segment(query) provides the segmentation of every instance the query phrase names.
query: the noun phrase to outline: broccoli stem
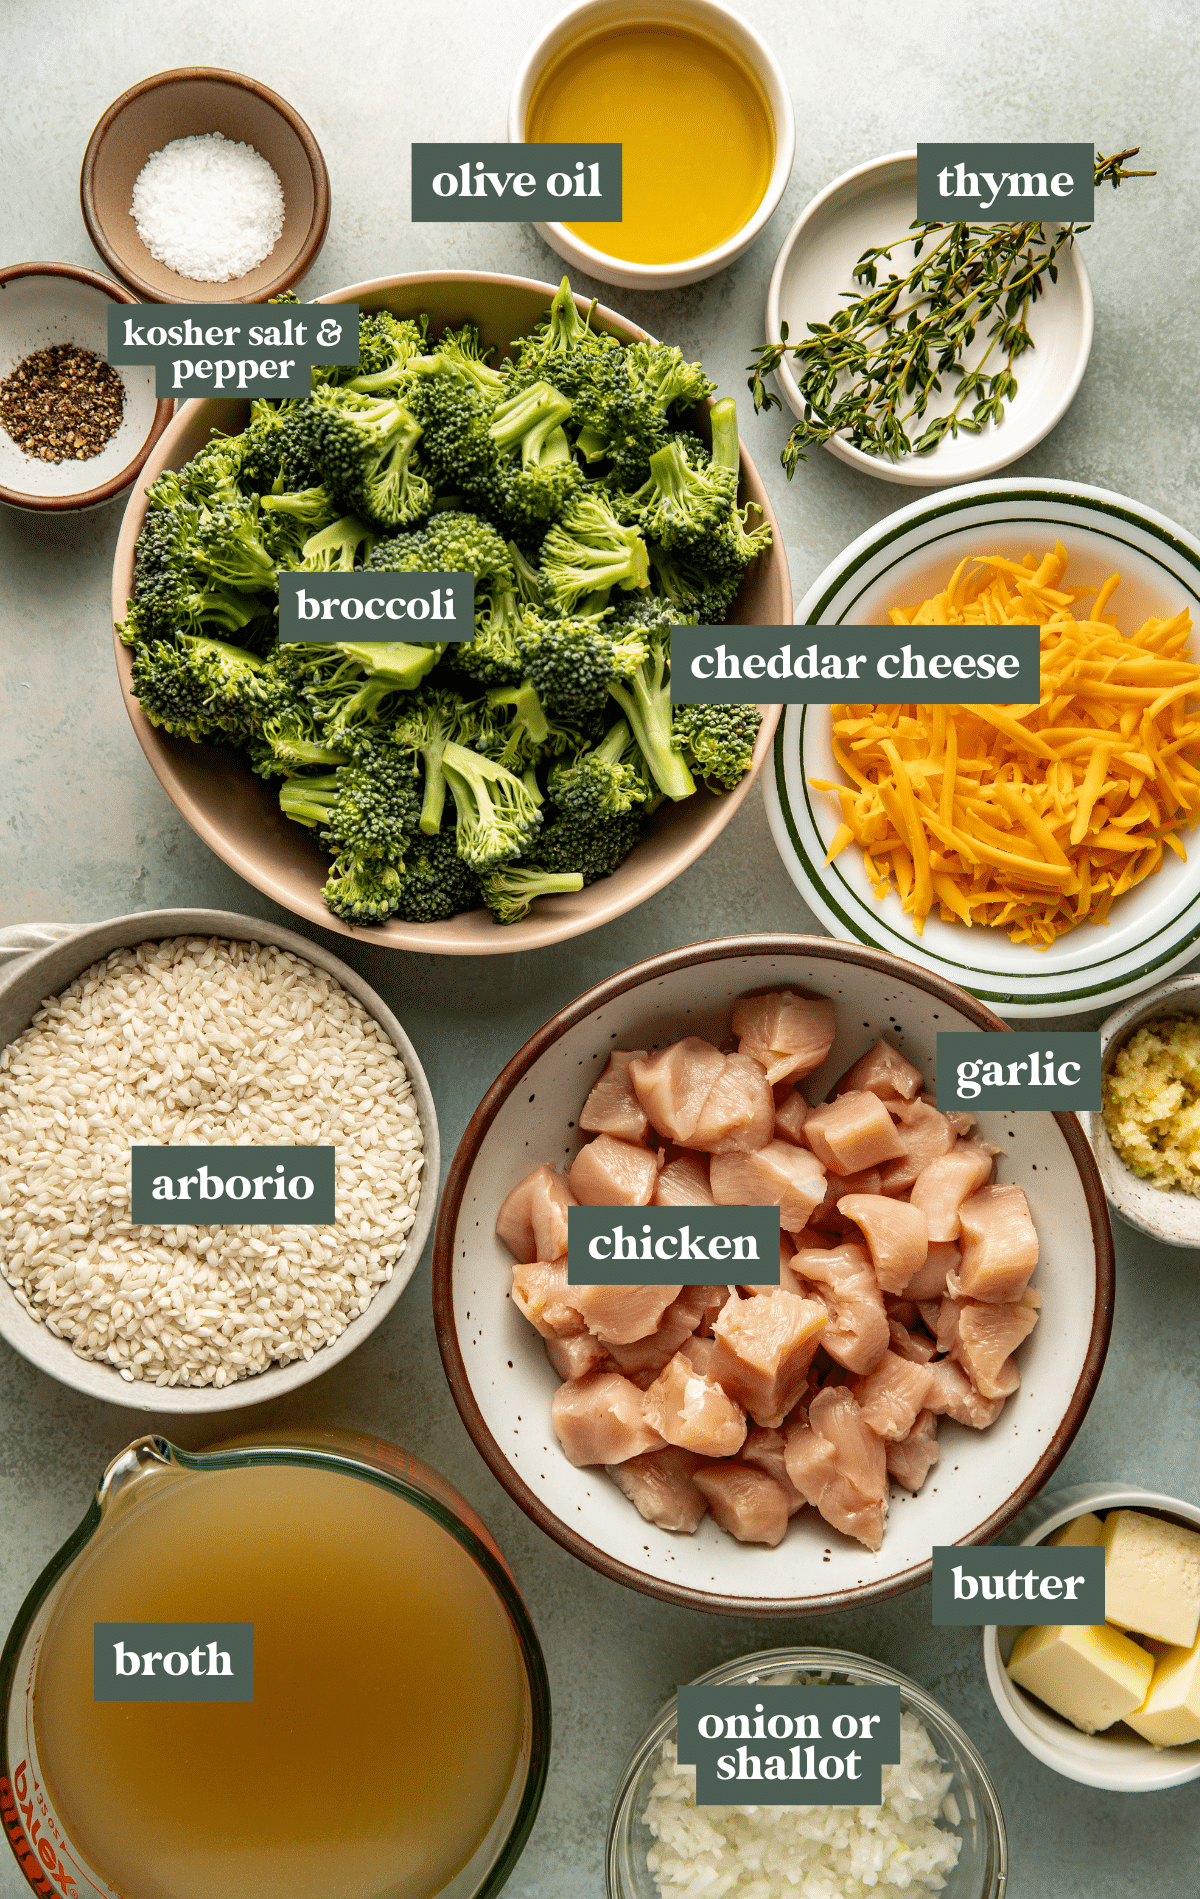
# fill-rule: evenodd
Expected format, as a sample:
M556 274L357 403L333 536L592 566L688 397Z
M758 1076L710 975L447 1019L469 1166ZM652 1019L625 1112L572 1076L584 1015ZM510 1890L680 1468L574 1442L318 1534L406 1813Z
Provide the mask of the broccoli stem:
M724 398L713 404L710 413L712 435L711 458L714 464L728 469L736 473L740 471L740 452L738 438L736 404L732 398Z
M520 443L522 466L541 465L544 460L555 461L569 458L570 450L560 426L571 414L572 402L544 382L538 382L496 407L488 432L499 448L505 449ZM549 444L549 454L543 454L556 430L561 440Z
M337 786L336 773L325 776L290 778L283 783L279 792L280 807L285 816L310 828L316 828L327 823L336 794Z
M494 688L487 695L489 705L511 705L514 709L514 722L523 724L535 744L544 745L549 736L550 728L540 696L532 685L525 681L520 687Z
M655 782L666 796L677 802L691 796L696 790L695 780L679 752L673 746L671 732L671 705L669 672L663 648L657 646L651 655L630 679L609 686L610 695L621 708Z
M443 645L418 645L405 642L337 642L338 650L346 654L367 671L373 678L388 682L393 687L411 690L430 671L445 650Z

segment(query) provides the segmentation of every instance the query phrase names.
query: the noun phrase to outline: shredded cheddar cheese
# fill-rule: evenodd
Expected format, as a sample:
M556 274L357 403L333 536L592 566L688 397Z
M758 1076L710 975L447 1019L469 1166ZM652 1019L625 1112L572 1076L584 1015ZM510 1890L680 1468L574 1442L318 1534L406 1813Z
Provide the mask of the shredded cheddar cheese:
M1068 557L1061 543L1041 558L963 560L943 592L913 608L891 609L893 625L1041 625L1040 705L842 705L833 707L833 751L850 784L811 781L837 797L842 817L825 862L856 842L879 901L894 885L918 935L934 907L943 921L1003 928L1013 941L1043 948L1084 920L1104 924L1115 900L1160 867L1165 848L1186 859L1181 835L1200 818L1200 668L1186 657L1192 623L1186 609L1169 619L1151 619L1127 639L1106 609L1121 580L1114 574L1099 588L1064 586ZM1093 594L1087 619L1076 619L1074 608Z

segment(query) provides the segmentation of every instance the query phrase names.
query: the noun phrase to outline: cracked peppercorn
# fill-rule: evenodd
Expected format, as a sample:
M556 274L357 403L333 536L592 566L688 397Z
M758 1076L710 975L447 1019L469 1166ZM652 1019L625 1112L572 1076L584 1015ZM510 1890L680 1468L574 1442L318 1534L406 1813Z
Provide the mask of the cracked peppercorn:
M30 457L52 463L91 459L106 446L122 422L125 388L119 375L96 354L70 343L54 345L26 356L0 384L0 424L17 445Z

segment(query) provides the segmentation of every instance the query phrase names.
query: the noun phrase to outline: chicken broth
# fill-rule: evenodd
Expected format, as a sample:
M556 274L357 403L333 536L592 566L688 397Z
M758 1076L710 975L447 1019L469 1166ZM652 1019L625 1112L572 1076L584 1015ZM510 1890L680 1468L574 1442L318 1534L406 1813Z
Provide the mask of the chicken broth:
M699 256L732 238L752 217L766 191L774 162L774 129L769 107L754 76L728 47L690 31L665 24L622 24L573 43L546 66L533 92L526 119L526 138L531 142L595 140L622 144L622 221L569 223L565 227L582 241L611 256L643 264L668 264Z
M96 1540L70 1578L49 1623L34 1682L33 1725L48 1796L75 1847L128 1899L431 1899L468 1862L495 1823L518 1770L530 1701L516 1635L486 1576L456 1540L423 1511L378 1484L335 1471L276 1465L175 1475ZM254 1699L251 1703L93 1700L93 1624L98 1621L248 1621L254 1624Z

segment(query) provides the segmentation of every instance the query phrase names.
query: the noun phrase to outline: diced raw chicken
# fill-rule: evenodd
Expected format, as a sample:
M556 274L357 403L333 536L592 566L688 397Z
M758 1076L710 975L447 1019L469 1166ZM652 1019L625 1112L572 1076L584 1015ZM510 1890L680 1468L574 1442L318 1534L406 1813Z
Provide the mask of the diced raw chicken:
M908 1108L895 1130L906 1151L903 1158L885 1163L882 1169L883 1189L885 1193L903 1192L912 1187L919 1173L936 1158L950 1152L955 1145L956 1137L947 1116L917 1100Z
M629 1065L629 1078L648 1119L658 1133L685 1146L689 1142L699 1120L707 1096L724 1069L725 1056L702 1038L690 1037Z
M732 1019L733 1033L739 1037L739 1051L761 1062L772 1084L786 1079L797 1080L817 1069L828 1055L835 1036L835 1014L833 1002L826 998L802 998L786 991L742 998L735 1004Z
M1039 1316L1040 1297L1028 1289L1022 1303L985 1304L969 1301L963 1304L959 1313L955 1356L983 1398L1005 1398L1016 1390L1020 1382L1019 1368L1011 1355L1033 1329Z
M645 1519L663 1529L693 1534L708 1509L708 1500L694 1483L694 1472L703 1459L672 1444L660 1450L641 1454L622 1463L606 1466L607 1473Z
M987 1399L980 1394L960 1365L950 1359L939 1359L932 1366L933 1375L925 1407L936 1415L946 1414L959 1423L977 1429L988 1428L996 1419L1004 1407L1004 1398Z
M935 1338L937 1352L941 1355L956 1355L956 1349L959 1339L959 1320L962 1309L962 1302L946 1295L940 1302Z
M685 1285L675 1300L666 1309L655 1331L629 1343L609 1342L608 1353L620 1370L640 1384L643 1373L650 1372L648 1383L662 1370L682 1344L705 1322L711 1320L729 1297L728 1286Z
M706 1098L689 1144L693 1149L718 1154L754 1152L771 1141L774 1129L775 1107L771 1089L760 1063L741 1053L724 1056L725 1067Z
M876 1194L882 1191L882 1177L879 1169L868 1169L856 1174L841 1176L831 1173L826 1177L826 1190L823 1200L810 1217L809 1226L815 1228L829 1227L843 1233L851 1223L837 1216L839 1202L845 1195L855 1193Z
M605 1284L571 1286L571 1298L589 1331L607 1343L623 1345L645 1338L656 1331L666 1311L683 1291L681 1286Z
M883 1195L858 1194L844 1197L839 1204L839 1212L860 1227L866 1238L879 1288L885 1293L898 1294L904 1291L913 1276L925 1262L928 1250L927 1220L921 1209Z
M566 1260L549 1262L541 1261L515 1264L513 1268L512 1298L520 1312L545 1339L566 1339L587 1331L586 1322L578 1306L576 1296L580 1288L568 1287L568 1273Z
M899 1356L918 1364L926 1364L933 1358L935 1351L934 1341L922 1331L907 1327L895 1317L889 1316L889 1329L891 1340L890 1350Z
M664 1440L708 1458L730 1457L740 1449L747 1432L746 1416L740 1405L720 1385L695 1363L696 1353L682 1348L669 1362L645 1394L645 1418Z
M790 1514L790 1495L774 1478L756 1467L732 1462L706 1465L695 1472L694 1482L707 1499L713 1518L721 1527L740 1541L766 1544L772 1548L781 1542L786 1532Z
M864 1422L881 1439L896 1442L908 1436L923 1406L933 1378L932 1367L903 1357L889 1349L875 1369L852 1388Z
M841 1095L850 1092L869 1091L881 1099L911 1101L924 1087L924 1076L884 1038L880 1039L846 1071L835 1085L834 1094Z
M948 1277L948 1291L988 1303L1018 1302L1038 1261L1038 1240L1023 1188L1014 1184L988 1185L963 1202L960 1211L962 1258L952 1282Z
M906 1297L918 1303L940 1298L945 1293L947 1274L958 1267L962 1252L956 1243L931 1242L924 1265L910 1279L905 1289Z
M663 1440L646 1420L646 1395L619 1373L594 1372L559 1386L551 1403L552 1424L567 1457L575 1467L622 1463L649 1450L662 1448Z
M793 1273L813 1286L827 1307L828 1321L820 1343L829 1356L850 1371L862 1374L871 1370L878 1363L891 1340L882 1296L867 1254L859 1245L848 1244L827 1250L800 1248L792 1264Z
M566 1180L546 1163L522 1179L506 1198L497 1215L496 1234L520 1263L564 1258L567 1252L567 1209L577 1201Z
M846 1388L825 1386L809 1406L809 1424L790 1429L786 1436L785 1463L790 1479L827 1521L876 1551L881 1546L887 1510L888 1482L884 1444L868 1427L852 1394ZM813 1437L824 1441L814 1446Z
M713 1325L715 1346L710 1375L761 1425L777 1427L807 1389L808 1369L828 1320L823 1301L780 1290L758 1297L727 1302Z
M806 1498L793 1484L786 1471L784 1433L777 1428L757 1427L749 1433L740 1453L741 1461L763 1470L783 1488L789 1500L789 1517L805 1506Z
M760 1295L769 1294L781 1288L788 1291L802 1293L804 1289L791 1271L791 1263L795 1250L789 1235L781 1231L779 1245L780 1276L778 1286L770 1282L741 1282L740 1289L746 1293Z
M782 1102L776 1101L774 1127L775 1138L789 1141L795 1145L802 1145L802 1130L805 1122L812 1110L807 1098L796 1088L790 1087Z
M992 1158L978 1143L960 1141L950 1152L933 1160L918 1174L910 1195L911 1203L926 1214L931 1244L957 1241L960 1233L960 1211L963 1201L978 1191L991 1178Z
M777 1205L782 1228L794 1232L802 1229L825 1193L825 1170L812 1154L783 1141L773 1140L753 1154L713 1155L710 1171L710 1186L717 1205Z
M805 1142L830 1171L844 1176L876 1167L889 1160L903 1158L904 1149L887 1108L874 1094L864 1091L843 1094L815 1109L806 1121L803 1132Z
M932 1411L925 1409L919 1415L910 1433L901 1442L888 1444L886 1448L887 1470L893 1479L914 1494L919 1491L929 1471L940 1457L940 1447L937 1441L937 1418Z
M690 1155L684 1155L670 1162L659 1172L655 1186L653 1205L668 1206L713 1205L707 1166L699 1159Z
M652 1201L658 1174L657 1156L649 1150L602 1132L582 1148L572 1164L569 1178L571 1191L580 1205L617 1205L646 1206Z
M919 1322L919 1314L915 1303L906 1296L899 1296L887 1294L884 1299L885 1308L889 1321L898 1320L901 1325L907 1328L915 1327Z
M590 1092L579 1116L578 1125L585 1132L606 1133L629 1142L639 1142L644 1139L648 1125L646 1113L635 1092L629 1077L629 1065L634 1060L646 1060L646 1050L627 1051L613 1050L605 1068Z
M559 1378L565 1381L581 1378L589 1372L607 1367L608 1355L604 1344L584 1331L576 1336L563 1338L543 1337L543 1343L547 1358Z
M977 1124L977 1117L963 1110L949 1110L945 1113L959 1139L966 1139L971 1135Z

